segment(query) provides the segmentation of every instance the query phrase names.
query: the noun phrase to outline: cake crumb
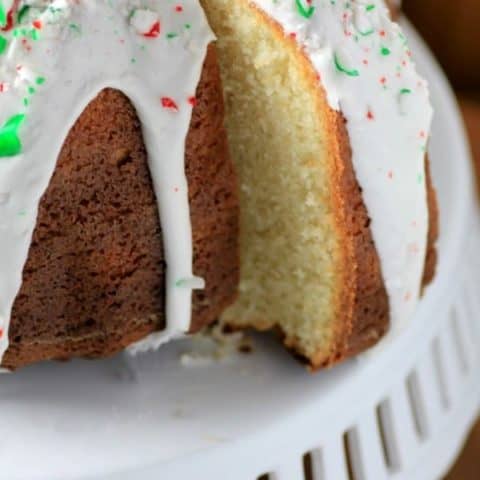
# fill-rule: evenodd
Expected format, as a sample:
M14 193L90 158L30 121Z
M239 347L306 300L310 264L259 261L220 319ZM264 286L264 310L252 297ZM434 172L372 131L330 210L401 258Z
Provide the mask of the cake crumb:
M217 324L212 327L208 327L194 337L190 351L183 352L180 356L180 365L187 367L205 367L228 359L237 353L248 354L253 352L253 341L245 332L235 331L227 331L222 324Z

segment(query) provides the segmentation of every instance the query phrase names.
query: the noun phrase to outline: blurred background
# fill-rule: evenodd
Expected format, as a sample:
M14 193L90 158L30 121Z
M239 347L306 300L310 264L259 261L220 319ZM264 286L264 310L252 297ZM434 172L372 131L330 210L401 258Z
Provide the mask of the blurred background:
M465 121L471 144L475 166L477 173L478 185L480 185L480 0L403 0L403 4L405 13L425 39L442 65L456 92ZM445 480L480 480L480 421L472 432L463 453L454 468Z

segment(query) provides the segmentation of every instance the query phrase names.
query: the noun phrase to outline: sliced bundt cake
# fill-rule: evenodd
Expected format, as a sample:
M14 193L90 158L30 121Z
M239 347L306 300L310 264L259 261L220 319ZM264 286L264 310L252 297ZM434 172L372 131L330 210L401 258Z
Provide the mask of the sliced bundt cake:
M229 158L223 122L223 101L215 49L210 43L213 37L198 2L186 0L180 6L162 1L148 1L149 8L134 8L138 2L124 1L51 2L20 1L0 2L0 215L0 326L2 365L11 369L44 359L66 359L75 356L102 357L140 340L135 349L144 349L211 323L234 297L238 278L238 201L235 175Z
M426 279L433 277L437 217L435 197L424 161L432 112L426 84L416 73L406 39L398 26L392 22L384 1L256 0L201 0L216 34L225 93L229 142L240 179L241 226L240 231L241 271L240 295L236 303L223 314L223 322L235 328L279 329L287 345L314 368L331 365L376 343L389 328L397 332L411 317Z

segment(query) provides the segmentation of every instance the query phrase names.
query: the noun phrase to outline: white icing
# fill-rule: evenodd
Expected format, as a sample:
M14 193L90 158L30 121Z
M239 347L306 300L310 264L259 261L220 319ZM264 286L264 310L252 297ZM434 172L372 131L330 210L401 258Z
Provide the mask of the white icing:
M203 287L203 281L193 276L192 269L192 240L187 185L184 170L184 147L192 112L191 97L195 94L208 44L213 40L213 35L197 0L182 0L180 9L176 3L158 0L21 0L17 12L24 6L31 6L14 29L0 34L8 41L7 49L0 56L0 128L15 115L26 115L17 132L22 144L21 153L9 156L0 156L0 327L2 331L0 342L0 360L8 345L8 331L13 303L21 285L23 268L26 261L37 216L39 201L46 190L66 135L86 106L103 88L110 87L120 89L132 100L141 121L153 184L158 202L166 263L166 329L135 346L136 351L145 349L187 332L190 325L192 289ZM160 25L144 32L149 22L158 20ZM0 0L7 11L13 1Z
M371 220L371 230L380 259L382 271L390 301L392 330L397 331L408 323L419 297L425 260L428 225L428 213L425 174L425 148L431 122L432 113L426 82L417 74L400 27L392 22L383 0L314 0L309 3L305 0L251 0L279 23L286 35L294 35L300 47L304 49L321 79L331 107L342 112L346 119L352 151L354 167ZM340 69L350 71L349 75Z

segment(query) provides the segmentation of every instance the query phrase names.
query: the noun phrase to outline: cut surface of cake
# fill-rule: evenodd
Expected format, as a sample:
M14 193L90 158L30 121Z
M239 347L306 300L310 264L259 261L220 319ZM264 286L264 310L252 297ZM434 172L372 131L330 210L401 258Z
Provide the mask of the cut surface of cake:
M197 0L185 0L180 7L165 1L89 0L81 2L12 0L0 2L0 356L4 367L12 369L41 360L107 356L133 344L135 350L151 349L170 339L195 331L214 321L235 296L238 277L238 199L235 173L229 156L223 121L223 98L213 35Z
M426 82L416 73L406 38L392 19L383 0L342 2L291 0L201 0L217 39L226 102L229 142L240 181L241 224L240 228L241 278L239 298L221 319L233 328L279 329L286 345L314 368L331 365L375 344L389 330L399 332L410 321L424 285L434 276L437 217L435 196L426 164L426 149L432 114Z

